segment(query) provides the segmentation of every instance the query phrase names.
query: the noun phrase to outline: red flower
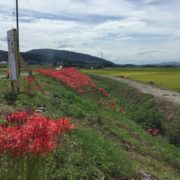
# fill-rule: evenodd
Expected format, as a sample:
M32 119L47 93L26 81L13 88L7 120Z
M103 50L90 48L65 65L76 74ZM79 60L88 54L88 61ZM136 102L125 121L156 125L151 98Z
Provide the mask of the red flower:
M148 128L148 133L153 136L158 136L160 134L160 130L156 128L150 128L149 130Z
M36 78L32 76L29 76L25 77L25 80L30 84L32 84L35 79Z
M5 118L8 123L11 124L13 124L16 125L14 124L18 125L22 124L26 122L28 117L28 113L26 112L15 112L13 113L12 113L7 116L5 117L7 118Z
M98 92L104 95L104 96L109 97L110 95L102 88L97 89L100 91Z
M45 155L56 147L57 147L59 143L58 139L64 132L68 132L76 128L74 125L72 125L68 119L63 119L59 118L55 121L52 120L46 117L38 115L38 114L29 115L25 112L15 112L6 117L6 118L11 125L16 125L14 126L4 127L0 127L0 153L7 152L9 152L15 156L23 156L29 153L34 154L34 155L41 154Z
M83 94L87 91L93 92L94 89L98 89L99 93L103 94L104 96L109 97L109 94L102 88L98 88L97 86L91 78L75 69L76 68L64 68L59 70L47 69L39 69L35 71L37 72L44 75L51 77L59 81L64 84L73 89L77 92Z
M111 102L110 104L110 108L114 110L115 110L117 105L116 106L116 102Z

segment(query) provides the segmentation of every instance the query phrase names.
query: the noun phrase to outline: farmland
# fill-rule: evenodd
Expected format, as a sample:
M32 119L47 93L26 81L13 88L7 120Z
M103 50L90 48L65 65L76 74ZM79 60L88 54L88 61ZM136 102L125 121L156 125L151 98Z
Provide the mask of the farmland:
M44 157L38 156L38 158L31 162L30 166L37 161L39 165L34 169L31 168L31 179L33 179L33 173L37 169L38 179L109 179L131 179L136 177L142 171L155 176L161 179L170 179L174 180L178 179L179 175L180 158L179 153L179 109L173 110L173 118L170 123L159 108L165 104L156 104L152 96L140 94L134 89L122 83L118 84L114 81L99 77L93 76L91 78L83 75L72 69L65 69L61 72L51 70L45 70L41 69L37 71L43 75L37 75L33 78L21 78L21 93L18 95L10 92L10 86L8 80L4 79L0 79L0 114L1 120L5 116L12 112L32 109L36 110L43 106L44 109L42 113L43 117L48 117L52 119L63 118L68 117L77 128L71 133L68 133L61 137L61 145L55 150ZM18 163L22 157L10 161L10 166L7 167L8 155L0 156L0 179L4 179L5 176L14 177L25 167L23 174L24 177L28 176L28 162L28 158L23 158L23 168L21 163L18 169ZM151 136L151 129L148 133L148 128L157 128L160 132L160 136ZM33 85L34 78L37 80L41 87L40 89ZM6 173L8 167L14 167L8 175ZM87 85L91 87L86 89Z
M107 69L91 70L83 70L83 72L98 74L103 75L115 76L118 77L118 76L130 79L137 81L144 82L142 83L152 84L158 87L165 88L163 89L168 89L180 92L180 68L111 68Z
M0 75L6 75L8 71L8 70L7 66L4 66L0 65Z

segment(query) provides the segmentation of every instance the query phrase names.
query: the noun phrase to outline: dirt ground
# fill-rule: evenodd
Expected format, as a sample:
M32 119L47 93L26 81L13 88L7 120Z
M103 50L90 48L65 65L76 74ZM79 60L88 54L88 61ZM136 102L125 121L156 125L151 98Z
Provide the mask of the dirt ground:
M155 87L154 86L145 84L138 82L127 79L122 78L118 77L115 77L103 75L101 76L105 77L122 82L127 84L139 90L144 93L149 94L150 94L163 100L165 100L171 102L175 104L180 105L180 93L171 91L170 90L166 90Z

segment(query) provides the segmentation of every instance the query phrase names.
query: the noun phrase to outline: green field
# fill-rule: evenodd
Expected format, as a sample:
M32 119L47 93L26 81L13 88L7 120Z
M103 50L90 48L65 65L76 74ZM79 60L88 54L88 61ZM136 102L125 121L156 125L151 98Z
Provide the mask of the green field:
M6 66L0 66L0 75L3 75L7 74L7 73L8 70Z
M162 87L161 88L174 90L180 92L180 68L111 68L107 69L91 70L81 70L84 72L89 73L93 73L97 74L114 76L118 76L122 77L127 78L145 83L152 84L153 84L158 87Z

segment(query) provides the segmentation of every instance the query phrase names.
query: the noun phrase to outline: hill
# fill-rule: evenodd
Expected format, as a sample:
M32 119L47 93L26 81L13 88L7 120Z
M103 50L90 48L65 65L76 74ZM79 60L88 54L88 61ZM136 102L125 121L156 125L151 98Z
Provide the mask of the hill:
M4 51L0 50L0 62L4 61L8 61L8 56L7 51Z
M180 66L180 62L174 62L176 61L172 62L174 61L170 62L172 61L168 62L163 62L158 65L161 66L174 66L172 67Z
M104 59L89 55L75 52L69 51L60 50L46 49L34 49L36 50L31 50L26 52L22 52L22 55L29 64L39 64L58 65L70 66L87 67L92 67L90 66L97 67L110 67L114 65L113 63ZM0 51L0 61L7 61L7 58L8 56L6 51Z

